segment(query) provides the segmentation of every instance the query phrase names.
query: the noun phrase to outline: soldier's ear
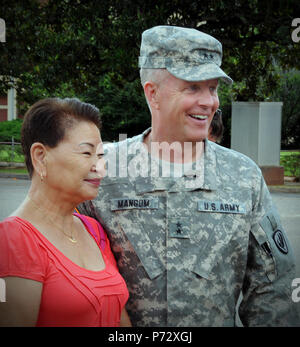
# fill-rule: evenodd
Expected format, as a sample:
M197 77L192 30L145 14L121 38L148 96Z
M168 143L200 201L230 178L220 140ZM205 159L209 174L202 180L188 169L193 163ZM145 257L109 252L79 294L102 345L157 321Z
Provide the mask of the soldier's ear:
M151 109L159 109L158 95L159 89L157 84L151 81L147 81L144 85L144 91L148 104L149 105Z

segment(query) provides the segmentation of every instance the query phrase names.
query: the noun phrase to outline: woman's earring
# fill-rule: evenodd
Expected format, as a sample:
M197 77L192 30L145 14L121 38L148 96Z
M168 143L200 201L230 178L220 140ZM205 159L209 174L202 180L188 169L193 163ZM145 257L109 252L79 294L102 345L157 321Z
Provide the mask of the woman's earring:
M40 175L41 182L45 181L44 180L44 177L42 172Z

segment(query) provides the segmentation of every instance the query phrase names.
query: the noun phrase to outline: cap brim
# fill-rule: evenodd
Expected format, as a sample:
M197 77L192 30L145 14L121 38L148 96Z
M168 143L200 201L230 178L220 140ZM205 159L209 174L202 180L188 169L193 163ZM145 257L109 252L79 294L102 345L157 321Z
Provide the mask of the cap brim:
M209 64L205 64L196 66L189 67L185 67L181 66L180 68L166 67L166 68L171 74L177 78L188 81L194 82L198 81L202 81L214 79L221 79L228 84L232 84L233 80L223 72L223 71L220 67L213 63Z

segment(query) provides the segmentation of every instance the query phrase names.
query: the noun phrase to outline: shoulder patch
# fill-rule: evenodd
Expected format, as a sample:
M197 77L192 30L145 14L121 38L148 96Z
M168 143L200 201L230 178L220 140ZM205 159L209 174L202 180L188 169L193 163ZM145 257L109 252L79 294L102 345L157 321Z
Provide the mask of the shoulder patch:
M252 231L261 246L264 242L268 241L270 248L272 256L275 260L278 276L283 276L286 272L295 267L295 260L294 253L287 235L282 225L281 226L280 218L275 208L273 208L259 221L260 230L264 232L264 235L259 232L259 229L255 232L254 228Z
M277 229L273 234L273 239L276 246L279 250L281 252L285 254L288 254L288 246L286 241L284 235L281 230Z

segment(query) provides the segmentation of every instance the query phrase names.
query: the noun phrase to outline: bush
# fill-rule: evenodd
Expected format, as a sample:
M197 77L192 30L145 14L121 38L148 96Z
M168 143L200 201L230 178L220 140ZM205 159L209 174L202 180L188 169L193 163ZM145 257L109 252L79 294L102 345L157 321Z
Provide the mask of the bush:
M14 162L23 163L24 161L24 154L23 156L21 145L17 145L13 146L9 145L2 145L4 144L0 145L0 161L3 162Z
M24 122L20 119L16 119L18 120L6 121L0 122L0 142L11 142L13 136L15 142L20 142L21 140L21 132L22 122Z
M300 177L300 153L298 152L290 153L288 153L284 155L282 155L280 159L280 163L283 167L284 166L285 175L287 176L291 176L296 177L299 181Z

